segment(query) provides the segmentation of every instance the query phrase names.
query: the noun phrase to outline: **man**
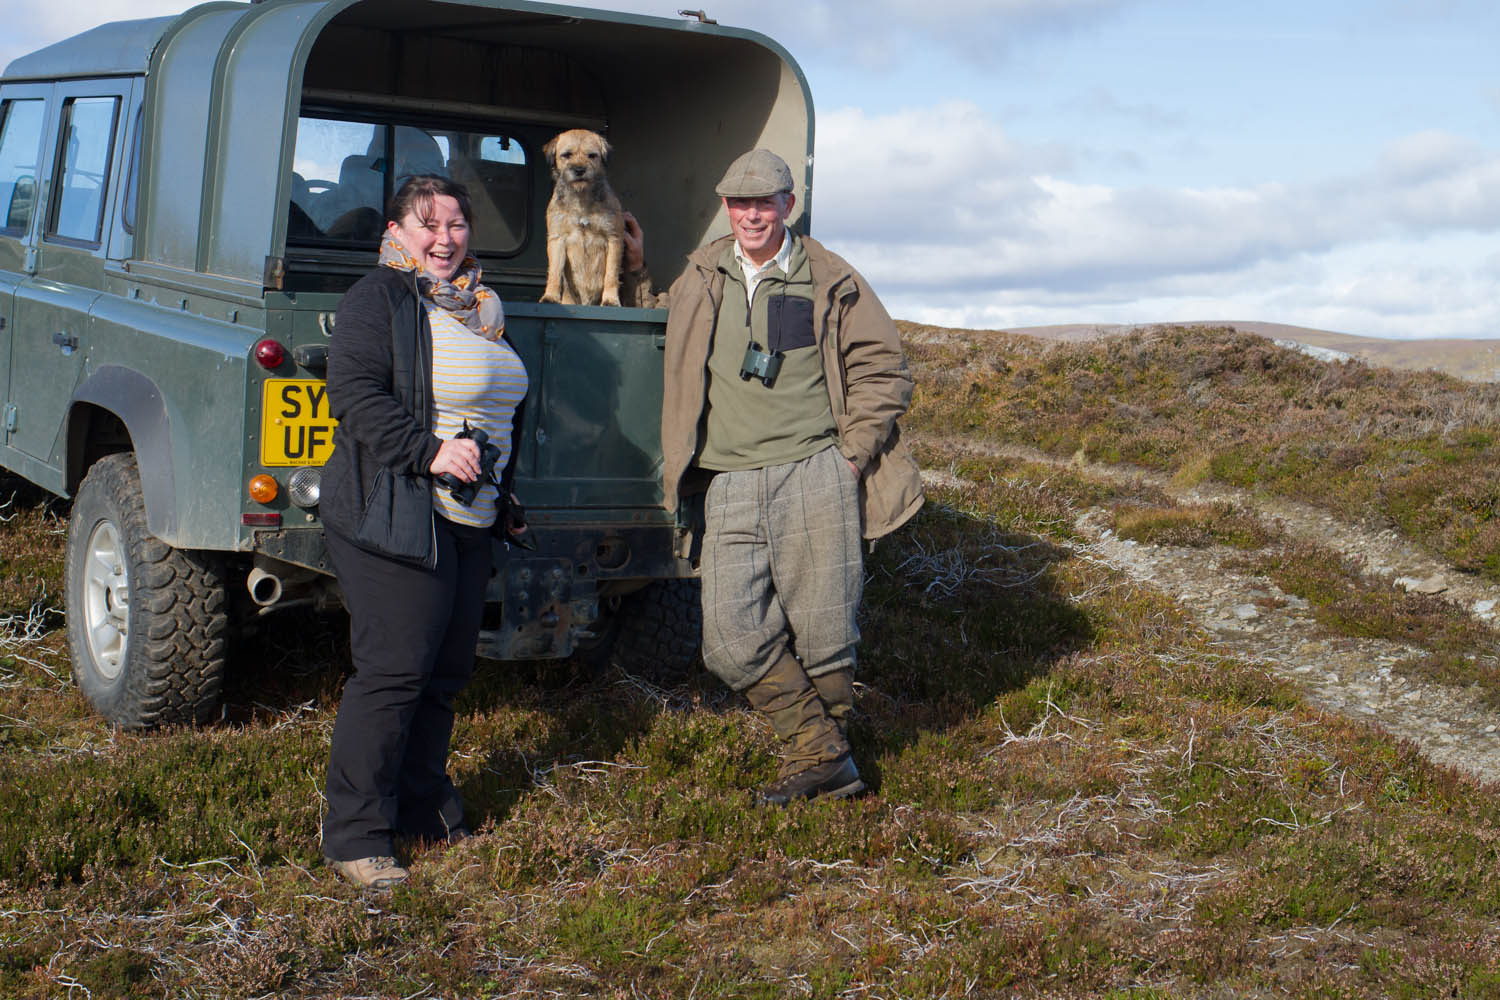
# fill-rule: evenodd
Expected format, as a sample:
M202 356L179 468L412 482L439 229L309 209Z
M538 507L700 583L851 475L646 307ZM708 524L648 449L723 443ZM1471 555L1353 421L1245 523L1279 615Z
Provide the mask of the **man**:
M782 805L795 798L849 796L864 789L847 741L863 576L861 536L873 539L894 530L913 515L923 502L918 468L897 433L896 420L908 407L913 387L894 324L863 278L839 257L785 225L795 203L791 171L779 155L757 148L734 161L718 186L733 233L696 250L668 294L662 438L666 504L674 511L683 498L705 491L701 565L705 665L768 717L783 746L779 778L760 792L763 803ZM640 229L628 219L627 264L642 271Z

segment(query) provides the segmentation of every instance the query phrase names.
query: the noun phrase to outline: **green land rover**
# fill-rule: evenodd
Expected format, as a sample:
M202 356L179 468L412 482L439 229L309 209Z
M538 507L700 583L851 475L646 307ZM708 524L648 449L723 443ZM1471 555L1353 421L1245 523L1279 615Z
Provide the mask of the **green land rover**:
M477 258L507 307L508 332L533 378L516 477L539 547L497 562L479 654L494 659L566 657L580 651L681 665L695 657L699 637L691 567L677 554L682 529L661 504L659 429L664 311L538 304L546 275L544 213L552 182L540 149L559 130L583 126L608 135L613 185L647 230L660 284L695 245L729 230L712 188L728 163L745 149L765 145L805 169L796 228L807 231L813 107L796 63L773 40L690 13L676 20L501 0L267 0L205 3L177 16L106 24L11 62L0 79L0 465L73 502L68 534L65 598L74 675L86 697L111 721L135 727L206 719L214 709L237 626L291 604L336 600L318 517L319 468L330 452L332 422L322 384L329 333L342 292L374 266L385 201L404 175L442 172L470 188Z

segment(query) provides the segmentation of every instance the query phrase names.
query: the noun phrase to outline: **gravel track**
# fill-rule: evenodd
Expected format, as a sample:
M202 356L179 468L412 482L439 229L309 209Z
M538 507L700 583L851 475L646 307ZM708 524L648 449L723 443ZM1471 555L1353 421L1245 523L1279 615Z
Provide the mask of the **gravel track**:
M1500 713L1485 705L1475 691L1416 680L1393 672L1393 665L1422 651L1399 642L1332 635L1315 620L1305 600L1281 591L1268 579L1228 568L1225 564L1239 554L1226 548L1184 548L1140 543L1115 536L1105 511L1093 507L1077 516L1076 528L1088 541L1077 548L1087 556L1174 597L1191 614L1225 656L1251 663L1300 685L1311 703L1334 713L1363 720L1418 745L1428 759L1469 772L1483 782L1500 782ZM1494 625L1500 587L1458 572L1391 531L1371 531L1309 506L1215 484L1175 488L1166 477L1138 469L1088 464L1080 470L1093 477L1146 483L1187 504L1227 501L1278 526L1289 536L1314 542L1343 554L1370 574L1423 593L1439 593L1481 620ZM1062 467L1069 463L1027 448L988 446L985 453ZM934 483L957 481L946 473L924 473Z

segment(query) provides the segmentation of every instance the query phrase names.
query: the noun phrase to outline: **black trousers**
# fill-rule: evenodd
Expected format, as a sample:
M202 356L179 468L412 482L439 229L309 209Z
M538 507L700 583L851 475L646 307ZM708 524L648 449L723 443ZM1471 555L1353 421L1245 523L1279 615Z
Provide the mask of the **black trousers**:
M432 570L369 552L333 530L326 530L327 551L349 607L353 674L345 685L334 728L326 785L327 810L323 823L323 854L334 861L393 854L393 837L398 834L434 838L463 823L463 803L445 768L454 719L453 700L471 678L492 554L491 531L457 524L435 515L437 560Z

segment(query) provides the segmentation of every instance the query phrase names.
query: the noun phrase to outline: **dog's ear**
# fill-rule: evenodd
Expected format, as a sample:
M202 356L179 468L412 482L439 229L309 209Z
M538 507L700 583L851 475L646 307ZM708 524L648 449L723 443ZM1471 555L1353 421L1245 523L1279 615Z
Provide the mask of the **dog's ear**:
M607 167L612 151L612 146L602 135L597 137L599 139L601 158Z
M542 151L545 160L554 178L557 176L558 170L555 158L557 147L561 134L555 136L544 145Z

